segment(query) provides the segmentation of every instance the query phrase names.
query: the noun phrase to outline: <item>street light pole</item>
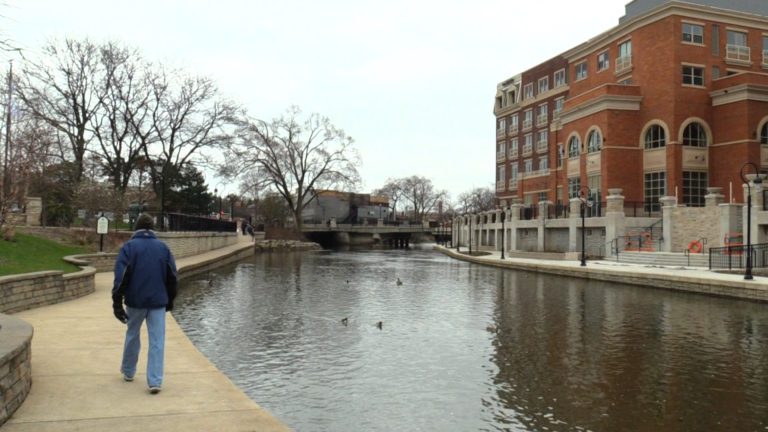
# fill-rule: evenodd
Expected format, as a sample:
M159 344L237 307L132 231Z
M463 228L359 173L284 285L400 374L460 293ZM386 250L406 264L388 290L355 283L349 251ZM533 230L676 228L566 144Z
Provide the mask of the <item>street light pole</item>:
M755 175L753 182L754 184L758 185L762 183L762 179L757 166L751 162L747 162L740 168L740 176L742 180L747 186L748 190L747 203L747 250L746 267L744 279L747 280L753 280L752 267L753 267L751 239L751 220L752 200L752 196L750 182L746 177L744 171L745 167L750 166L754 169Z
M469 231L468 235L469 241L469 253L471 256L472 252L472 220L473 216L474 215L470 214L469 219Z
M501 259L504 260L505 258L505 223L506 215L505 211L502 210L501 215L502 234L501 241Z
M579 191L579 197L581 201L581 206L580 204L582 222L581 239L581 246L582 251L581 256L581 266L586 266L586 258L585 235L585 227L586 207L591 205L590 189L586 186L582 186Z

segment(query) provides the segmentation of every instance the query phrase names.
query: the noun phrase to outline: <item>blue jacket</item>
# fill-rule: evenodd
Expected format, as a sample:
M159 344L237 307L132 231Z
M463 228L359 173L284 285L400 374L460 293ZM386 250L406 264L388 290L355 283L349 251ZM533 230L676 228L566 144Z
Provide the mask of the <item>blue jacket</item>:
M167 245L156 237L154 232L150 230L138 230L133 234L132 238L122 246L115 262L114 275L114 281L112 293L113 298L124 297L125 305L135 308L157 308L164 307L173 302L176 294L177 276L177 271L174 258Z

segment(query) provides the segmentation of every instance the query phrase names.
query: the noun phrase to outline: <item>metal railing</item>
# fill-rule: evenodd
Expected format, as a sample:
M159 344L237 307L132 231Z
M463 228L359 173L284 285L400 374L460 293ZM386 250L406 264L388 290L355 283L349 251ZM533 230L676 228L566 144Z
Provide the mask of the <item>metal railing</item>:
M755 244L750 247L743 245L729 246L709 249L709 269L727 269L729 270L745 268L747 259L746 254L748 250L750 250L753 268L768 267L768 243Z
M646 201L640 202L625 201L624 206L624 212L626 217L659 217L661 214L661 204L657 202Z
M232 221L228 221L199 216L194 216L176 213L165 213L167 231L187 231L210 232L237 232L237 223Z
M632 59L631 55L627 55L627 56L618 57L616 60L615 67L615 73L619 73L632 67Z
M750 47L738 45L728 44L726 47L726 60L732 60L742 62L750 62L751 58L751 54Z

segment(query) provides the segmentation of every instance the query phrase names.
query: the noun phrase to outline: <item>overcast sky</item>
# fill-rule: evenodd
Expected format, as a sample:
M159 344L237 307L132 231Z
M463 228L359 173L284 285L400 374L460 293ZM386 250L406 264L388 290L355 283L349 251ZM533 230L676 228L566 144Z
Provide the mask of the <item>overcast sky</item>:
M354 138L362 158L360 192L370 192L391 177L421 175L430 178L438 189L447 189L453 197L474 187L495 185L495 122L492 109L496 83L540 63L616 25L628 0L540 0L532 3L515 0L408 0L369 1L363 0L134 0L121 2L106 0L6 0L3 24L4 34L33 57L50 38L87 37L97 41L116 40L139 49L149 60L165 62L214 79L225 95L245 106L253 117L270 120L295 103L306 112L320 112ZM208 178L210 186L235 192L235 186L218 184L218 179Z

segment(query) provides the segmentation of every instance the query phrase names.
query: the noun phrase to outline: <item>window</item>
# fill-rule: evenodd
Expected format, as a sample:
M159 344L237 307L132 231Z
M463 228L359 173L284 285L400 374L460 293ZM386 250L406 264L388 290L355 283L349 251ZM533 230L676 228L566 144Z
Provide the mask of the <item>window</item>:
M545 77L538 80L538 94L546 93L549 89L549 81L548 77Z
M618 47L618 56L617 56L615 69L617 74L631 68L632 64L631 57L632 59L632 54L631 39L622 43Z
M555 99L555 105L553 113L553 116L558 114L563 110L564 104L564 99L565 98L562 97Z
M578 137L574 136L570 138L568 145L568 157L571 158L576 157L579 155L580 151L580 141Z
M547 192L540 192L538 196L538 202L542 202L547 200Z
M760 134L760 143L763 144L768 144L768 122L767 122L761 127Z
M504 149L506 146L504 142L500 142L498 143L497 144L497 157L504 154Z
M682 65L682 81L684 85L704 86L704 68L696 66Z
M512 133L516 133L518 130L518 121L519 119L518 114L513 114L510 118L510 123L509 132Z
M525 173L529 173L533 171L533 164L532 159L526 159L524 163L525 165Z
M537 148L538 153L539 152L543 152L547 150L548 140L548 134L547 130L540 130L541 131L538 131Z
M688 206L697 207L701 207L705 205L705 196L707 192L707 172L687 171L683 171L683 203Z
M572 177L568 179L568 194L569 198L578 198L580 190L580 177Z
M512 138L510 143L509 150L509 158L513 158L517 157L518 153L518 138L517 137L513 138Z
M665 147L666 143L665 130L659 125L652 125L646 132L644 142L645 140L645 149L653 149L658 148Z
M702 147L707 147L707 136L706 131L702 125L698 122L694 122L687 125L684 130L683 135L683 146Z
M702 25L687 23L682 23L682 41L695 44L703 44L704 36L704 28Z
M589 133L588 139L588 143L587 145L588 149L588 153L592 153L600 151L602 146L602 139L601 135L598 130L594 130Z
M644 173L644 187L645 207L645 211L649 212L652 211L658 211L660 207L659 199L666 195L666 191L665 172L660 172Z
M601 181L601 175L595 175L587 177L587 186L589 189L589 196L593 201L592 207L588 207L585 209L587 213L586 216L589 217L600 217L602 214L602 206Z
M606 51L599 54L598 53L597 60L597 68L598 72L606 69L610 66L609 55L608 51Z
M498 120L498 130L502 131L506 130L505 129L506 122L504 118L502 118Z
M505 179L505 166L503 165L501 165L497 167L497 182L503 182Z
M750 54L750 49L747 44L747 33L733 30L727 30L726 60L729 60L739 62L750 62L751 57Z
M529 83L524 86L524 99L529 99L533 98L533 83Z
M763 38L762 64L765 68L766 67L768 66L768 36L764 35Z
M546 156L541 156L539 159L539 170L547 170L548 168L548 156L544 155Z
M537 108L537 125L539 126L546 125L546 124L548 120L548 104L544 103L546 104L539 105Z
M523 150L523 155L528 155L532 153L532 144L533 140L532 138L532 134L526 134L525 136L525 140Z
M515 180L518 178L518 167L517 163L514 163L514 164L510 166L511 170L510 179L514 181Z
M575 66L575 71L576 81L581 80L586 78L587 76L587 62L585 61L576 65Z
M533 114L532 109L528 109L524 111L523 130L527 130L531 128L532 126L532 120Z
M566 85L566 73L565 69L560 69L554 73L554 87L557 88Z

